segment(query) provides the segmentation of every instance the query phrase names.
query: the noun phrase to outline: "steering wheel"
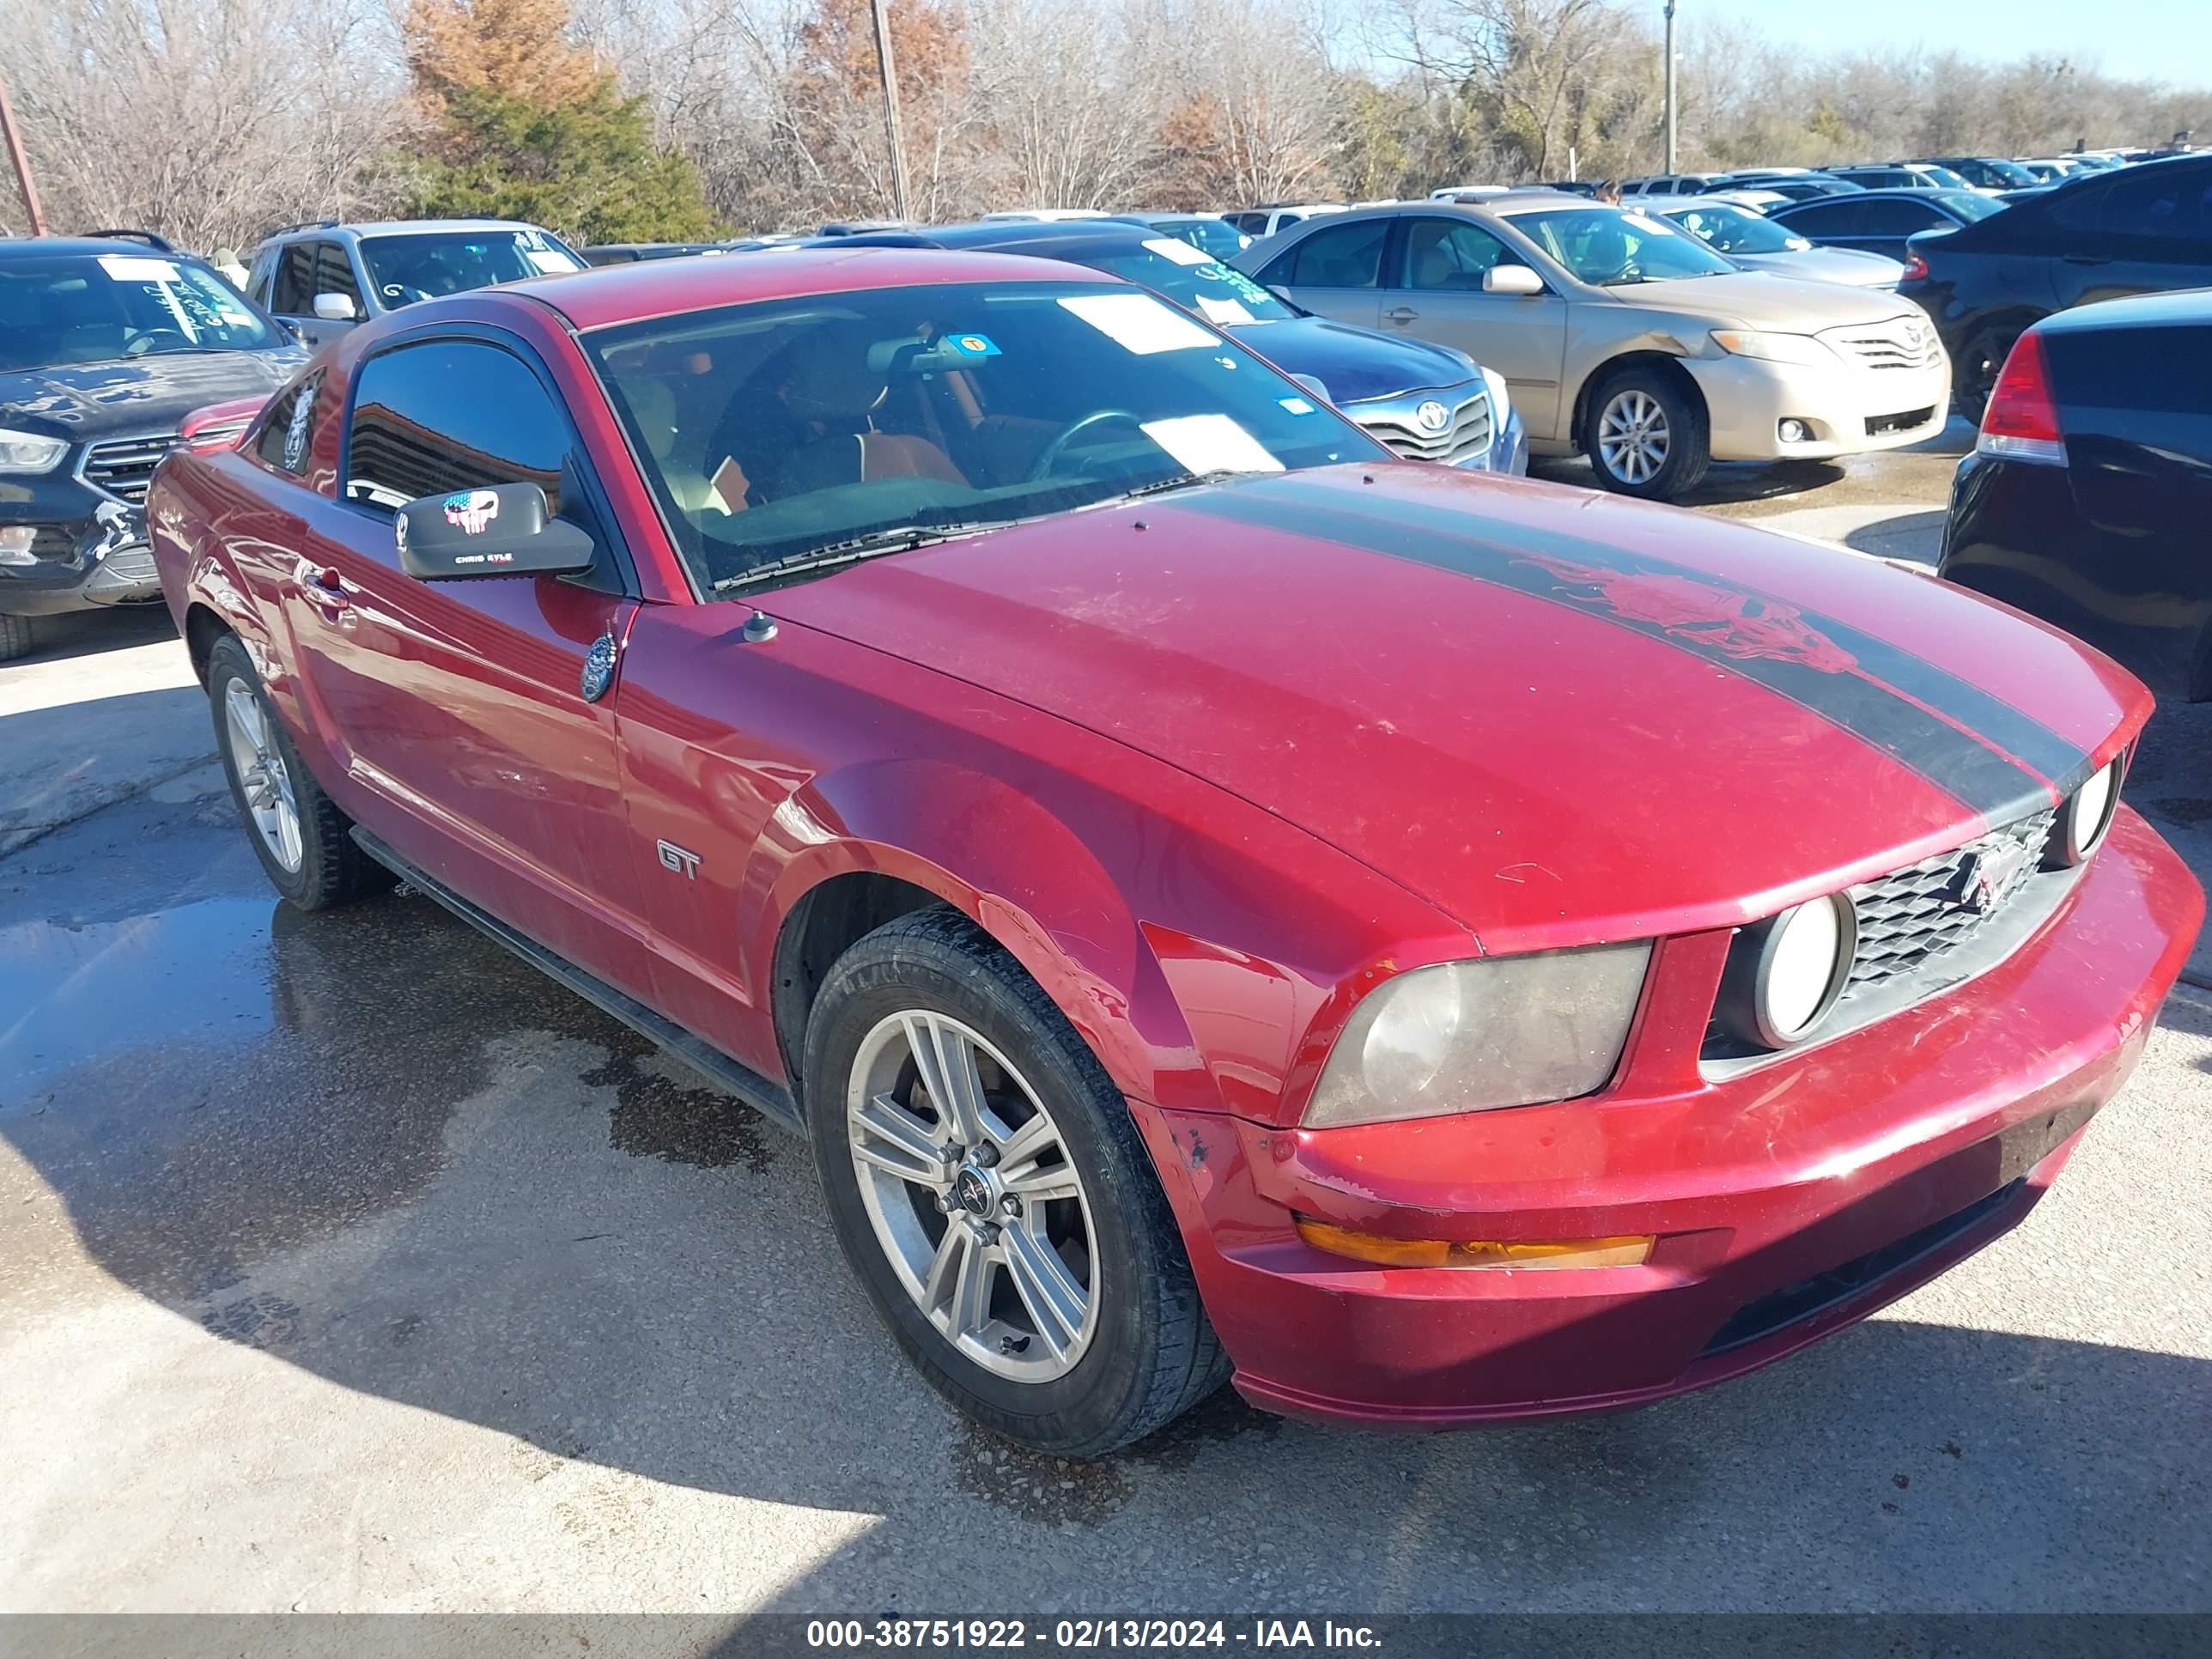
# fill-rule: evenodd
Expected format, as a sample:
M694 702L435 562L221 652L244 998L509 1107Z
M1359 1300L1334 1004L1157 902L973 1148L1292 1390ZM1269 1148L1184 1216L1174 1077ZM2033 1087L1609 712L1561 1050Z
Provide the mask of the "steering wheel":
M1041 482L1053 476L1058 463L1075 437L1088 428L1108 422L1120 421L1141 428L1140 418L1131 411L1119 409L1094 410L1067 426L1048 443L1030 470L1028 477L1028 482Z
M186 337L179 331L169 327L131 331L127 333L123 346L123 355L127 357L140 356L155 349L167 341L185 342Z

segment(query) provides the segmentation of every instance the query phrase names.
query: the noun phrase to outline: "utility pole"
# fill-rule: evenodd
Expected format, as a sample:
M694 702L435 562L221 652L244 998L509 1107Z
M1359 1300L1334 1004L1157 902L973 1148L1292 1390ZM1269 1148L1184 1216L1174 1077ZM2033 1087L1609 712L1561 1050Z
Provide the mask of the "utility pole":
M882 80L891 170L895 216L902 222L909 217L908 179L904 155L894 56L886 0L872 0L874 31Z
M1676 0L1665 0L1664 11L1664 87L1665 126L1663 172L1674 174L1677 168L1677 107L1674 27Z
M0 131L3 133L32 236L46 236L47 227L3 81L0 81Z

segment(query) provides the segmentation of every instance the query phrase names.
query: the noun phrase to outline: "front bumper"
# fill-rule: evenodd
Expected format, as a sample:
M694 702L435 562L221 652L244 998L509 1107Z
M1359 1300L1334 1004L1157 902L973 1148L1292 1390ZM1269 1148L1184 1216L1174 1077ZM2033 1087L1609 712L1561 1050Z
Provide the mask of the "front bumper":
M27 502L0 502L0 527L29 526L35 532L30 564L0 564L0 614L43 616L108 606L152 603L161 599L159 584L141 507L78 487L59 483L31 493Z
M1354 1129L1291 1132L1218 1115L1134 1108L1168 1182L1209 1313L1237 1367L1237 1387L1256 1405L1313 1418L1421 1427L1632 1406L1726 1379L1778 1358L1872 1312L1998 1237L2021 1218L2064 1164L2085 1123L2128 1078L2202 922L2203 895L2175 854L2124 807L2106 843L2047 922L2012 955L1977 979L1860 1030L1720 1083L1651 1060L1647 1039L1634 1040L1615 1088L1594 1099ZM1290 1224L1294 1213L1400 1237L1547 1240L1658 1234L1644 1266L1552 1271L1373 1267L1310 1249ZM1728 936L1714 933L1663 943L1640 1029L1652 1029L1662 998L1709 1011Z
M1731 356L1679 360L1703 392L1711 422L1711 454L1719 460L1818 459L1905 446L1938 434L1948 421L1951 373L1948 360L1939 354L1933 364L1919 368L1869 368L1838 362L1834 368L1800 367ZM1779 428L1784 420L1802 421L1810 434L1802 441L1783 441Z

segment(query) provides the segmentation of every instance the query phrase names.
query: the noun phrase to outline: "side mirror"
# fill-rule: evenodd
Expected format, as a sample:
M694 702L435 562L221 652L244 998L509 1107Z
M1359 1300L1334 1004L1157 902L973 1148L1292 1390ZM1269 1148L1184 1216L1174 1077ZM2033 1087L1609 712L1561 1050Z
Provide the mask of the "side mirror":
M1540 295L1545 291L1543 281L1535 270L1522 264L1497 264L1484 271L1482 290L1489 294L1530 296Z
M333 292L317 293L313 301L313 313L318 319L332 322L345 322L356 320L360 309L352 296Z
M413 501L398 510L394 536L403 570L419 580L434 580L497 576L579 574L592 568L596 552L588 533L549 514L544 489L533 483L514 483L466 489Z
M1322 380L1310 374L1296 374L1290 376L1292 380L1325 404L1332 403L1333 399L1328 387Z

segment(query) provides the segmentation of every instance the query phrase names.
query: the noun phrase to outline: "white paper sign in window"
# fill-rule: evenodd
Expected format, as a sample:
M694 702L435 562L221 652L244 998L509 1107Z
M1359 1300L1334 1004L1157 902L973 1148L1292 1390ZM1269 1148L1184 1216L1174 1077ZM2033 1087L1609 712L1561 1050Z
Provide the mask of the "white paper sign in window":
M112 279L122 282L175 283L179 279L179 269L173 261L140 256L102 255L98 261L104 271Z
M1254 319L1251 314L1239 301L1233 299L1217 299L1202 295L1194 296L1198 310L1206 319L1218 326L1253 323Z
M527 259L539 272L549 274L565 274L584 268L565 253L555 250L532 248L526 250Z
M1147 294L1074 295L1059 300L1058 304L1136 356L1147 356L1167 350L1216 347L1219 341L1190 319Z
M1180 265L1196 266L1212 263L1212 257L1193 245L1176 238L1161 238L1145 240L1143 245L1148 251Z
M1193 473L1283 471L1285 466L1231 417L1217 412L1164 419L1144 423L1141 429L1182 465Z

